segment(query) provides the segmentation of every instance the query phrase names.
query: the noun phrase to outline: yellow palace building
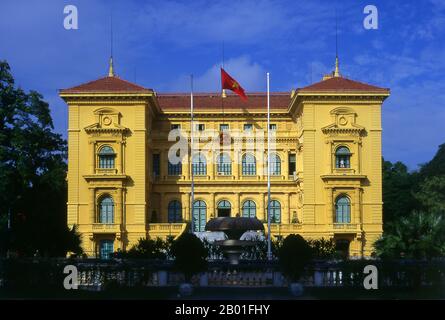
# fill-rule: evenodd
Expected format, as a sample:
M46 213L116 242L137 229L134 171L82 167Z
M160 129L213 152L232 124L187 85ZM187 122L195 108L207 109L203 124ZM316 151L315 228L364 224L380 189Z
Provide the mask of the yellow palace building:
M267 224L267 175L264 169L267 164L267 93L248 93L246 102L231 93L224 97L219 93L194 93L193 152L189 152L191 126L190 93L159 93L115 76L111 64L108 76L67 89L60 90L60 95L68 105L68 226L77 225L82 237L84 250L90 256L106 257L110 252L129 249L141 238L176 237L185 231L192 218L194 231L203 232L206 221L217 216L255 216ZM333 238L341 249L346 250L351 257L370 256L373 250L373 242L382 235L381 110L383 101L389 96L389 90L345 78L338 73L338 61L335 71L318 82L290 92L275 92L270 95L270 129L274 147L270 154L271 180L271 233L274 238L300 233L304 238ZM169 152L179 139L186 139L186 154L180 162L170 161ZM223 148L217 148L219 143L210 146L207 131L225 139ZM191 188L192 172L194 183L194 196L191 204ZM181 132L180 137L169 137L170 132Z

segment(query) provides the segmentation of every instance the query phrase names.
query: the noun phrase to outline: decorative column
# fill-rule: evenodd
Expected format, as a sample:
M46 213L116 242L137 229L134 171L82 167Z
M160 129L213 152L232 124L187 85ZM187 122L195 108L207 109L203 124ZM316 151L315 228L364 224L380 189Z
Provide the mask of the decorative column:
M236 214L239 214L241 217L240 208L241 208L240 203L240 193L235 193L236 197L234 212L233 211L232 216L236 216Z
M120 144L120 160L119 164L118 173L123 174L125 174L125 169L124 165L125 153L124 147L125 145L125 141L121 141Z
M165 150L160 150L159 155L160 159L159 161L160 171L160 175L159 180L162 181L164 180L167 173L168 157L165 156Z
M95 210L96 205L95 200L95 188L93 187L89 187L89 205L90 219L90 223L96 223Z
M331 187L325 187L326 193L326 211L327 225L332 225L334 222L334 218L333 193L333 188Z
M164 212L164 208L166 207L164 202L165 200L165 194L166 193L162 192L160 193L159 194L160 198L158 211L158 215L159 223L163 223L168 222L168 217L165 217Z
M288 180L289 176L289 149L285 149L284 151L283 149L283 154L285 158L284 161L282 168L282 175L283 175L285 180Z
M262 210L261 210L263 214L263 217L262 217L265 223L267 223L267 193L263 193L263 200L261 204L262 206Z
M210 180L214 180L217 175L216 170L216 161L215 154L212 152L208 152L211 154L208 156L206 154L206 163L207 175Z
M353 219L351 222L356 224L360 223L360 188L355 188L354 193L354 205L353 209L354 215Z
M123 225L122 230L126 230L126 190L124 187L122 190L122 219L121 217L122 225ZM146 225L147 221L147 217L144 222Z
M91 174L94 174L95 172L95 167L96 155L95 148L96 150L96 145L95 141L90 141L91 149L90 147L91 152L90 169Z
M182 197L183 209L183 220L191 221L191 217L190 210L191 212L190 205L190 196L191 196L189 192L185 192Z
M115 204L116 209L115 224L122 224L122 187L118 187L116 190L116 206Z
M333 163L332 165L333 151L333 145L331 140L330 139L326 139L326 172L327 174L331 174L332 173Z
M290 202L291 204L290 197L291 199L291 194L289 194L291 193L287 194L287 210L288 218L288 222L290 225L292 221L291 214L291 206Z
M211 202L210 200L209 207L209 218L212 217L217 217L216 207L215 200L215 193L212 193L210 196Z
M240 165L239 158L240 154L235 150L233 153L232 166L232 174L234 175L234 179L237 180L239 180L240 172Z
M354 141L353 144L352 156L350 160L351 162L351 168L355 171L353 172L357 174L360 172L359 157L358 145L358 141Z

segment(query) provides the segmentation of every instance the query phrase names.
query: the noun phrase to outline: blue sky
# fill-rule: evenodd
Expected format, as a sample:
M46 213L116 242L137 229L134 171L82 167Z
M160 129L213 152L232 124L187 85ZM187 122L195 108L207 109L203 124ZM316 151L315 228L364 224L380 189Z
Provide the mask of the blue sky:
M129 0L125 1L57 0L28 1L2 0L0 4L0 59L6 59L10 64L18 85L27 90L32 89L41 92L50 104L56 130L66 136L67 120L66 104L57 95L57 89L68 87L106 75L110 46L110 12L113 11L115 68L119 76L160 92L188 90L188 75L194 73L196 91L216 91L219 87L218 69L222 58L222 43L225 42L225 67L249 91L265 91L265 72L271 72L271 90L276 91L288 91L320 80L322 75L332 71L335 57L335 1L274 1L268 0L242 1L177 1L161 0L151 1ZM341 74L350 78L389 88L392 94L383 107L383 154L387 160L404 162L412 169L432 158L440 144L445 142L445 0L401 1L374 1L350 0L338 2L338 37ZM69 4L77 5L79 13L79 30L65 30L63 26L63 7ZM379 27L376 31L363 28L364 7L373 3L379 10Z

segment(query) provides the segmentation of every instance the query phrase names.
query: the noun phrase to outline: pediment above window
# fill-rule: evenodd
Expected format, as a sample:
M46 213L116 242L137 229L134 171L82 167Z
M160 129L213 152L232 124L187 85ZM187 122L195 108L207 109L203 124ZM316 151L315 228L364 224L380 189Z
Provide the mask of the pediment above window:
M84 128L87 133L109 133L114 132L119 133L123 133L129 129L121 125L121 113L116 110L112 108L104 107L106 108L100 108L95 110L94 112L96 119L96 123L90 125Z
M88 126L84 128L85 130L88 134L99 133L122 133L122 134L129 130L129 129L119 124L113 123L106 124L104 123L95 123L93 124Z
M333 109L331 112L330 111L333 123L329 125L322 128L322 132L329 135L338 134L344 134L361 135L366 129L362 126L356 124L356 119L357 115L354 110L348 107L340 107Z

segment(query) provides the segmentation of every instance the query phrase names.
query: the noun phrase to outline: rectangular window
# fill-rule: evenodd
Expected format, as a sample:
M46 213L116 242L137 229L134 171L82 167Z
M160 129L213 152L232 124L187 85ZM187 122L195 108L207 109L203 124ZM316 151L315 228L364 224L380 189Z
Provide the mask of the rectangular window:
M160 176L160 154L153 154L153 175L156 177Z
M276 131L277 129L277 125L275 124L270 124L269 129L272 131Z
M228 131L229 129L229 125L227 124L220 124L220 130L221 132Z
M205 129L205 125L203 124L197 124L196 126L196 130L199 131L204 131Z
M181 129L181 125L179 124L172 124L171 126L171 130L180 129Z
M192 167L192 174L195 175L206 175L206 162L204 156L203 157L200 153L193 158Z
M289 175L293 175L296 170L296 154L289 154Z
M169 160L168 165L168 175L181 175L182 173L182 164L183 163L179 162L176 164L172 164Z
M103 240L101 241L100 242L100 250L99 254L101 259L110 259L112 254L114 251L113 245L113 241L111 240Z
M114 162L115 156L113 155L99 155L99 168L104 169L112 169L116 166L114 166Z
M252 131L253 127L253 125L251 124L244 124L244 131Z
M217 163L217 174L220 175L231 175L231 163Z

